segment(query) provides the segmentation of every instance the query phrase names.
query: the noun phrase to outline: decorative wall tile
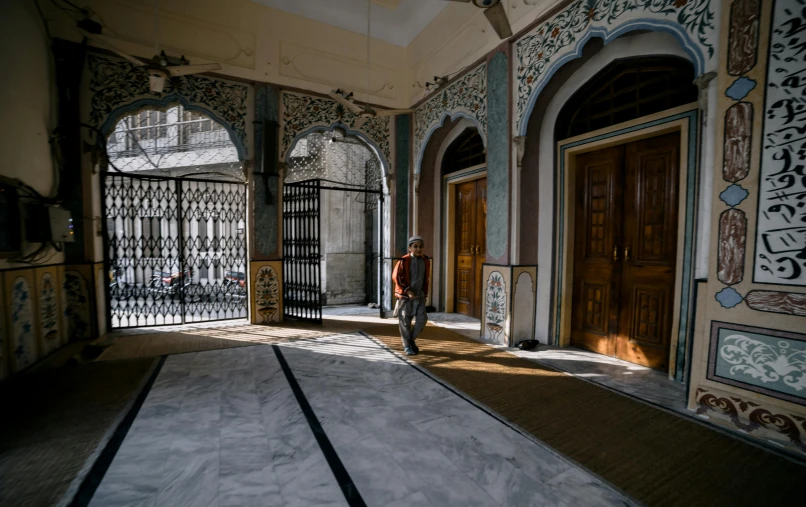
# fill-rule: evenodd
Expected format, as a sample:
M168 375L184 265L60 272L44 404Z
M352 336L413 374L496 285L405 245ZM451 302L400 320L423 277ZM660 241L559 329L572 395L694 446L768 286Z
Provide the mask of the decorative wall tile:
M742 185L733 184L720 193L720 199L726 204L731 207L739 205L750 193L741 186Z
M712 322L707 377L710 380L745 389L806 406L806 335L802 334L714 321Z
M745 77L740 77L733 82L726 90L726 95L734 100L740 100L746 97L757 85L756 81Z
M716 293L715 297L722 307L730 309L742 302L743 298L736 290L731 287L726 287Z
M506 285L500 272L494 270L487 279L485 293L485 318L486 336L493 341L500 343L505 336L507 301Z
M167 80L163 94L155 94L150 91L149 78L146 66L135 67L125 60L109 58L96 55L89 55L91 107L90 120L95 126L100 127L110 120L110 114L138 101L147 100L165 105L180 100L190 107L202 107L213 118L234 134L241 158L246 158L247 136L246 122L248 115L247 102L248 86L239 83L227 82L199 75L181 76Z
M9 295L9 345L11 372L17 372L35 362L40 357L36 340L35 314L34 303L35 294L30 291L33 284L33 270L9 271L6 280L6 284Z
M767 312L786 314L801 316L806 317L806 294L775 291L754 290L749 292L745 298L745 302L747 306L755 310Z
M92 328L90 322L90 301L88 296L87 281L82 274L77 271L70 269L65 269L62 282L62 296L64 303L64 315L68 341L73 341L87 339L91 338Z
M316 97L283 91L282 95L281 120L281 140L280 160L285 161L288 152L297 136L316 127L328 127L339 125L345 127L353 133L357 132L364 135L375 144L384 163L384 167L388 168L390 159L390 117L372 117L359 128L355 127L360 116L347 109L339 102L326 98Z
M252 280L251 289L253 303L251 307L251 321L255 324L268 324L282 321L282 282L280 274L282 270L281 261L272 261L270 262L255 262L251 263Z
M757 62L758 40L759 34L760 0L736 0L731 4L730 17L729 42L727 67L729 75L738 76L744 74L751 70Z
M723 284L732 285L741 282L744 274L745 249L747 230L747 221L743 211L734 208L721 212L719 224L718 271L718 278Z
M799 286L806 286L806 180L803 176L803 161L806 156L806 100L804 92L803 28L806 24L806 12L802 0L775 0L769 48L762 147L761 167L755 253L754 282Z
M753 117L753 105L746 102L740 102L729 107L725 115L723 163L723 180L730 182L737 182L747 177L749 173L752 139Z
M55 268L37 268L38 306L39 313L38 324L40 328L40 345L43 355L47 355L57 349L62 343L62 335L60 314L61 310L61 292L59 288L59 278Z
M486 144L487 136L487 65L483 63L445 88L436 92L432 97L415 109L414 116L414 126L415 172L419 173L422 154L426 142L431 133L441 125L446 116L454 117L459 115L474 119L479 127L479 133Z
M733 427L743 430L752 435L784 440L796 450L806 453L806 418L772 406L765 406L758 402L751 401L738 396L718 391L714 389L698 387L695 392L695 401L698 414L706 414L730 423Z
M571 59L578 57L587 39L594 34L608 42L630 28L657 30L661 28L675 35L692 58L698 75L705 72L706 60L710 61L714 53L715 28L714 15L708 0L578 0L571 3L564 9L539 25L515 42L516 59L516 94L515 127L519 135L525 135L526 119L537 95L553 74L555 70Z

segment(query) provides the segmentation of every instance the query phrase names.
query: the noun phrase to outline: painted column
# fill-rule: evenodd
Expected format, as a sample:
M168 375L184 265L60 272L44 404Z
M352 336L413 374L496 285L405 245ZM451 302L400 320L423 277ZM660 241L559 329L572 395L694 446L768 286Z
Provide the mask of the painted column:
M279 182L279 93L274 86L264 85L256 88L254 133L255 137L255 154L250 185L249 249L250 255L250 321L256 324L267 324L282 321L282 253L280 247L279 211L282 199Z
M509 130L508 107L509 90L508 81L508 61L506 53L498 52L489 60L487 76L488 83L487 110L488 117L487 142L487 183L488 187L487 208L487 261L500 264L509 264L509 203L510 199L509 184Z
M255 154L251 180L253 224L251 242L253 246L251 250L253 260L276 259L282 257L279 248L278 206L280 201L278 177L278 146L279 94L274 86L267 85L256 88L255 113Z
M410 132L411 118L409 114L395 116L395 123L395 218L394 241L396 256L403 256L407 251L407 244L409 224L409 193L410 155Z

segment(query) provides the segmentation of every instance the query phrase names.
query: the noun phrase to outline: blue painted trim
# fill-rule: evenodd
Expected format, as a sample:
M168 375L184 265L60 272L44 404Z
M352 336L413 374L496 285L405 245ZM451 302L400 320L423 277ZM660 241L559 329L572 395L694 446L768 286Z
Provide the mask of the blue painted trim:
M357 130L353 130L345 124L341 122L336 122L329 125L319 125L311 127L301 132L292 140L286 153L286 159L290 156L299 140L314 132L322 132L331 131L335 128L341 129L348 135L357 137L364 141L373 152L377 156L381 162L384 177L389 174L390 170L389 162L385 158L381 149L374 141L361 131Z
M101 125L100 129L105 137L111 134L114 130L115 126L126 113L130 113L148 106L153 106L159 108L166 108L176 103L180 103L186 110L201 112L208 116L226 129L238 153L239 160L244 161L247 156L247 151L237 134L228 122L221 118L211 111L203 106L190 103L186 98L175 92L164 96L162 99L143 98L121 107L111 112L107 117L106 121Z
M555 265L553 269L557 277L557 291L554 330L554 337L559 340L562 311L562 279L563 275L560 265L563 259L564 243L559 237L564 229L565 168L565 153L567 149L660 125L682 119L688 120L688 146L685 229L684 238L680 310L677 351L677 360L675 366L675 379L681 382L685 364L685 354L688 329L691 284L693 265L692 261L694 244L694 220L696 212L696 203L697 163L699 133L698 110L689 111L593 137L573 142L560 146L558 199L555 208L558 223L554 240L558 246Z
M423 154L430 138L436 130L444 125L445 119L449 117L453 122L457 118L466 118L472 121L476 126L477 130L481 137L485 148L487 147L487 140L486 133L482 128L477 119L468 113L461 111L452 112L445 111L442 114L438 122L430 127L425 136L417 154L417 158L415 168L415 174L420 174Z
M605 45L627 32L639 30L646 30L669 33L675 37L681 45L683 50L688 54L695 67L695 73L699 76L705 72L705 58L701 50L689 36L685 29L679 23L662 20L639 19L626 22L611 32L605 27L593 27L578 41L574 50L570 53L551 63L549 70L543 75L541 85L532 91L519 123L519 135L524 137L527 133L528 122L540 93L550 80L554 73L567 63L581 57L584 46L593 36L603 39Z

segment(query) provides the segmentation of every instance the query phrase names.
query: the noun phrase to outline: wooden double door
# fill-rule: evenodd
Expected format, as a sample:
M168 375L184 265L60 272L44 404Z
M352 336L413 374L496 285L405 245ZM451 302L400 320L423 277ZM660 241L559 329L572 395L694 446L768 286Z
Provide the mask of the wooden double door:
M483 178L456 185L455 258L455 275L454 304L455 312L480 319L483 295L482 266L486 257L486 222L487 200L487 179Z
M674 299L675 270L677 253L678 214L679 133L647 139L576 156L575 183L576 194L571 345L661 370L668 369Z

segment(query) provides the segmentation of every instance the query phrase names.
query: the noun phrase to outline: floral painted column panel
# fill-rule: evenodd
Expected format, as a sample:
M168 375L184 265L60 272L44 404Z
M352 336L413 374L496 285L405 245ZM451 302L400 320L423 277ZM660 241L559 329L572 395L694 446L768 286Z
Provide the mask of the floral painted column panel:
M88 294L87 283L86 278L76 270L66 269L63 276L62 283L63 313L67 336L68 341L75 341L91 338L92 329L90 321L90 302Z
M61 307L61 295L59 275L55 266L46 268L37 268L36 273L36 278L38 297L38 318L40 345L43 355L47 355L61 346L62 342L62 331L61 327L62 321L60 317Z
M252 302L250 310L251 322L255 324L270 324L282 321L283 314L282 299L282 261L251 262L252 283L250 290Z
M9 320L8 324L9 334L9 344L7 348L10 354L11 373L17 372L34 363L40 356L38 349L36 336L37 330L35 323L38 317L35 312L35 294L31 292L35 284L33 270L14 270L6 273L6 296L8 303Z

